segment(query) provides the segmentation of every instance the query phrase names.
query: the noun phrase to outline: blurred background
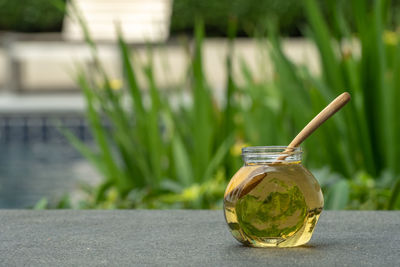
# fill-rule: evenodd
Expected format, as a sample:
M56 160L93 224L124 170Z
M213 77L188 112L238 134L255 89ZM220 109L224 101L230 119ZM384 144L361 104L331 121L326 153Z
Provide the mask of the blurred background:
M400 105L400 20L400 0L316 1L241 0L221 1L169 0L87 0L72 1L52 0L0 0L0 208L192 208L220 209L226 184L242 164L240 157L241 147L253 145L287 145L302 127L328 103L343 91L351 92L352 101L304 143L304 165L311 170L323 187L326 209L400 209Z

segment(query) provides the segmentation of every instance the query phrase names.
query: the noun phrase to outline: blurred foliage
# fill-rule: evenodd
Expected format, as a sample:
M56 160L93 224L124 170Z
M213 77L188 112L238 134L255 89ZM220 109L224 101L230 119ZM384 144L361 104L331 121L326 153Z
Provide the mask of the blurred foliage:
M300 11L300 5L298 1L292 0L283 1L275 0L255 1L257 0L211 1L179 0L174 0L171 22L171 34L186 32L192 34L194 27L194 17L202 17L206 23L206 27L209 35L225 36L228 24L230 19L237 19L240 23L240 34L252 34L257 25L267 17L275 17L279 19L283 32L289 34L298 35L299 31L298 26L303 18ZM0 30L5 31L30 32L42 32L61 31L62 23L64 15L64 9L63 4L67 0L20 0L16 1L4 0L0 0Z
M207 0L198 1L194 0L174 0L173 7L173 12L171 20L171 35L186 33L190 35L194 31L195 19L200 17L204 20L208 36L226 36L229 23L233 20L237 21L238 32L237 36L253 36L257 34L259 27L267 21L274 20L278 21L279 29L280 34L286 36L302 36L306 22L306 16L302 8L303 1L291 0L279 1L281 0L221 0L219 1ZM352 30L356 29L353 19L353 13L350 1L316 0L325 19L335 34L339 32L342 25L336 24L335 17L339 13L347 19ZM393 0L386 3L391 7L391 16L399 23L400 0ZM373 0L365 0L365 1L371 9ZM341 2L341 6L340 11L335 2Z
M187 78L176 92L177 103L171 104L171 93L158 87L153 77L152 50L148 50L150 61L141 68L133 67L131 54L121 35L119 42L125 77L122 88L114 88L97 57L96 45L91 41L83 20L81 23L92 50L95 64L90 72L80 69L77 78L87 101L87 115L96 143L95 149L82 143L69 132L64 132L78 150L89 159L105 178L99 187L86 187L87 197L78 207L89 208L214 208L220 206L225 185L234 172L240 167L239 152L242 145L259 145L288 144L295 134L317 113L335 97L345 90L351 93L352 101L340 112L327 122L304 143L306 154L305 165L311 168L323 187L327 209L400 209L400 150L397 138L400 134L400 105L400 35L390 14L389 2L376 0L369 4L362 0L351 1L355 31L344 15L344 1L330 1L330 5L336 10L332 23L340 26L333 29L323 15L315 0L304 0L304 9L309 25L306 31L309 39L316 47L321 66L320 75L312 74L307 67L294 64L284 53L276 24L269 23L267 29L269 40L259 39L260 45L268 51L273 63L274 73L272 80L256 80L244 59L239 66L246 81L238 86L232 72L232 51L234 43L230 42L226 65L227 75L224 105L217 103L203 73L202 58L203 23L197 22L193 49L189 51L190 61ZM148 90L139 87L136 76L141 71L147 76ZM229 40L233 42L236 26L234 22L229 25ZM184 100L184 93L189 94L190 102Z
M64 16L63 7L65 0L14 0L16 1L8 0L0 0L0 31L36 32L54 32L61 31L62 24Z
M282 1L278 0L265 0L261 1L253 0L224 0L220 1L204 0L200 1L192 0L173 0L173 7L170 31L172 36L183 33L190 34L194 33L195 18L202 18L205 24L208 36L226 36L229 23L233 20L237 22L237 36L254 36L260 25L264 24L266 20L276 19L279 23L279 32L284 35L295 36L299 36L303 35L303 30L306 20L301 1L291 0ZM61 31L64 14L66 0L20 0L16 1L6 0L0 0L0 31L33 32L57 32ZM330 24L336 33L341 26L332 21L337 12L334 6L334 1L328 1L318 0L322 11ZM400 20L400 17L396 15L400 10L400 0L391 0L392 17L396 20ZM344 4L343 15L350 20L354 17L352 15L351 4L347 1L340 1ZM354 21L349 24L354 28ZM369 0L365 2L371 3L373 0Z
M103 183L93 191L89 188L91 196L83 207L138 208L184 207L189 208L210 208L215 206L224 190L225 184L224 172L218 177L214 177L218 171L224 170L223 163L234 141L233 131L220 131L227 123L222 108L216 105L210 89L205 81L202 64L202 42L204 35L203 25L199 22L196 32L195 46L192 52L188 78L186 82L190 85L193 104L188 106L183 99L184 86L177 93L179 97L177 106L172 105L167 93L158 87L153 76L152 48L148 49L149 62L137 70L132 63L132 56L120 33L118 43L121 54L124 72L124 88L117 88L105 71L98 57L96 45L91 39L83 19L75 9L75 14L82 27L86 39L91 48L94 60L94 67L87 73L83 68L79 72L77 80L84 93L87 105L87 115L96 145L95 151L84 144L69 132L65 131L66 135L79 151L89 159L104 177ZM148 90L143 90L137 82L138 71L146 76Z
M270 25L269 32L271 47L271 54L277 73L275 81L282 94L282 101L289 107L287 110L296 128L300 129L309 119L311 114L315 114L344 90L349 91L353 99L346 108L329 121L305 143L306 150L314 154L308 160L308 165L318 169L325 165L330 166L331 171L344 177L330 186L326 195L328 206L331 201L331 208L370 208L375 209L390 208L398 208L400 173L399 165L400 157L399 145L396 139L400 134L400 121L396 118L400 111L397 103L400 98L400 45L398 41L399 33L392 30L399 29L392 17L390 2L378 0L369 2L361 0L350 1L355 29L353 30L345 16L343 10L349 3L345 1L328 1L334 11L333 24L338 26L334 35L315 0L308 0L303 2L309 25L306 32L310 40L316 45L321 65L321 76L316 76L310 73L307 68L295 65L285 56L275 27Z
M174 0L171 22L171 34L180 33L192 33L194 28L196 17L204 20L208 36L226 36L228 25L231 20L236 20L238 24L238 35L242 35L253 36L255 31L260 24L264 23L266 19L278 19L282 33L290 35L300 35L300 30L299 28L304 20L304 16L301 10L301 1L293 0L280 1L278 0L265 0L261 1L255 0L219 0L221 1L205 0L200 1L194 0Z

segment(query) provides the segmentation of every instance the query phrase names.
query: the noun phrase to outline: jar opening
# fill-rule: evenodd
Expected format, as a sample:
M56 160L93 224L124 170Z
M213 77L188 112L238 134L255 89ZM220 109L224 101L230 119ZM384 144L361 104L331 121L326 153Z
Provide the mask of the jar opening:
M297 162L301 162L302 156L302 151L301 147L296 147L292 148L285 146L256 146L252 147L246 147L242 148L242 157L246 165L251 164L264 164L282 162L290 162L292 163Z

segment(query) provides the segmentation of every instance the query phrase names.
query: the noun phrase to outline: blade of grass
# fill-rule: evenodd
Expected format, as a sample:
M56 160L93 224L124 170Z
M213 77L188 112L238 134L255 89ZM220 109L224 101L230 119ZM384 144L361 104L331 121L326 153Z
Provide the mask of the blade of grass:
M335 210L344 209L346 206L348 202L349 198L350 188L348 182L345 180L340 180L340 181L330 188L330 189L327 194L326 201L324 205L326 209Z
M155 180L159 183L162 178L162 171L161 167L162 163L162 159L165 155L164 147L163 142L161 136L161 131L159 123L159 115L161 111L161 102L160 98L159 93L156 86L153 74L153 57L150 48L148 48L149 65L145 67L145 72L149 86L150 90L151 103L151 107L148 116L147 124L148 146L148 150L152 168L154 175Z
M324 57L320 58L323 71L324 78L326 79L327 83L331 85L336 95L343 92L343 83L342 78L340 74L340 70L339 63L335 55L335 51L332 45L332 40L330 32L324 20L315 0L305 0L305 10L309 22L314 34L313 35L315 42L320 52L320 54Z
M375 19L367 16L368 13L365 1L361 0L355 0L351 2L352 4L352 9L355 15L356 24L361 44L361 60L360 65L361 79L361 88L363 88L363 99L368 126L368 131L371 137L370 141L374 157L374 161L377 170L382 169L382 162L383 156L379 146L381 146L379 130L380 125L379 108L381 102L379 92L383 88L379 86L381 78L381 73L382 69L380 66L381 63L376 54L380 53L377 44L377 38L381 39L383 37L377 32ZM376 105L378 102L378 108L370 108Z
M212 178L212 174L216 171L217 168L222 162L226 156L231 146L233 145L234 141L234 136L233 134L227 138L219 147L209 162L209 163L205 171L203 176L202 181L206 181Z
M310 114L310 101L301 79L296 71L297 70L295 66L285 55L282 50L282 46L276 32L276 26L271 23L268 28L269 38L271 46L270 48L271 52L270 55L273 61L277 77L276 82L281 92L281 96L290 108L290 110L294 119L294 123L297 129L301 129L308 120L303 114Z
M69 130L65 128L61 127L58 127L59 131L63 134L74 147L74 148L82 154L88 161L92 163L93 167L94 165L99 172L100 173L104 173L104 168L102 165L102 163L97 155L84 143L80 140Z
M398 139L400 135L400 122L398 118L398 114L400 114L400 106L398 102L400 98L400 42L398 41L396 49L395 64L393 72L393 80L394 78L391 97L391 111L389 114L389 118L391 123L392 129L392 133L391 138L395 138ZM394 149L394 155L391 155L390 159L391 161L390 166L393 166L395 173L400 174L400 164L397 163L400 162L400 149L398 149L398 142L394 144L393 151Z
M178 134L175 134L172 141L172 154L175 167L175 171L177 178L184 187L187 187L193 183L194 179L193 180L193 175L191 167L190 158L191 158L182 142L182 141Z
M204 33L204 26L202 21L197 20L195 30L195 39L194 56L192 61L193 95L193 107L194 115L192 123L194 163L194 173L196 181L200 181L210 159L212 146L212 133L213 125L210 114L211 114L213 107L211 101L209 92L204 77L202 59L202 45Z
M119 49L121 54L122 62L122 68L124 72L124 78L127 83L131 99L133 105L132 109L135 113L137 120L141 119L145 112L144 107L142 100L142 96L137 80L136 75L131 62L131 57L130 52L123 38L121 28L117 27Z
M105 165L105 169L106 175L109 180L114 180L118 185L118 178L120 174L117 166L112 156L110 145L105 134L106 132L101 122L101 118L100 117L95 109L95 96L92 91L85 77L81 73L78 77L78 81L84 93L86 101L87 109L87 115L90 124L93 131L93 135L97 144L99 147L103 161Z

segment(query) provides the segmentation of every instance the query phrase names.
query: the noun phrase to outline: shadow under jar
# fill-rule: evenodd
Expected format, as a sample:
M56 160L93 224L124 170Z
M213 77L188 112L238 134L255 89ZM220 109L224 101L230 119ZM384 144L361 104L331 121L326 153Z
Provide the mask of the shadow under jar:
M224 208L225 218L234 237L243 244L255 247L295 247L307 243L310 239L323 207L324 202L320 186L314 177L301 163L302 152L300 147L294 148L288 152L288 148L284 146L263 146L261 147L247 147L242 149L242 157L245 163L233 177L228 185L224 195Z

